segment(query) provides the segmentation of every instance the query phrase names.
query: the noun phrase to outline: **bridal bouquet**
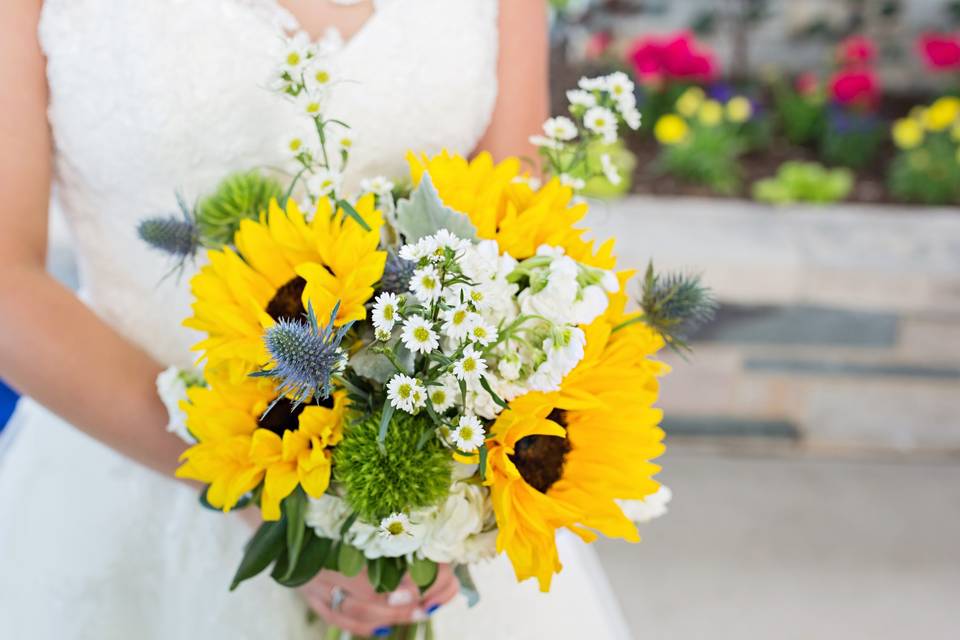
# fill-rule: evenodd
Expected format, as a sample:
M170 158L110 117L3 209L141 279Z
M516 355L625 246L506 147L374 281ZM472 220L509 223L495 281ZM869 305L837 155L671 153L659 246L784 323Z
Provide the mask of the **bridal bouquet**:
M618 127L639 126L632 86L622 74L584 81L571 97L570 115L549 119L535 141L553 178L540 187L515 158L497 164L485 153L471 161L444 153L434 157L410 154L408 187L380 178L364 179L361 194L346 193L340 180L351 153L347 124L324 117L325 101L338 79L317 52L294 40L275 79L278 92L298 105L315 138L294 137L286 144L297 172L286 180L258 171L228 176L216 191L190 207L181 199L182 216L144 220L139 229L142 239L185 260L206 248L205 264L192 279L193 315L184 324L206 336L196 345L202 372L165 371L158 383L171 408L172 427L191 443L176 475L206 484L201 503L224 512L250 505L259 507L264 522L249 542L231 588L264 571L287 588L302 585L322 570L366 575L379 592L392 592L407 573L422 590L432 585L440 563L451 563L466 592L472 594L469 566L504 551L520 580L535 578L544 592L561 567L554 536L565 527L589 543L600 534L638 542L638 531L627 511L660 490L652 460L663 452L657 380L668 368L654 357L667 344L680 348L680 324L709 312L710 298L694 278L645 274L639 310L630 310L630 271L617 271L612 240L595 247L578 224L588 210L574 190L595 175L617 176L607 157L591 167L586 145L617 140Z

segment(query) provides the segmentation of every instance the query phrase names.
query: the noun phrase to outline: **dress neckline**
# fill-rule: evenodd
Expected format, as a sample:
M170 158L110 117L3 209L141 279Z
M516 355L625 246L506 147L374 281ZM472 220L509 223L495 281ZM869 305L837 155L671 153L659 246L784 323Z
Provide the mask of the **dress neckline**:
M382 13L385 6L392 3L391 0L372 0L373 11L363 24L348 38L344 38L340 28L334 25L328 26L322 33L315 37L310 34L296 15L277 0L262 0L273 12L276 17L276 21L287 35L305 34L311 42L330 51L340 51L350 48L355 41L363 39L365 35L377 21Z

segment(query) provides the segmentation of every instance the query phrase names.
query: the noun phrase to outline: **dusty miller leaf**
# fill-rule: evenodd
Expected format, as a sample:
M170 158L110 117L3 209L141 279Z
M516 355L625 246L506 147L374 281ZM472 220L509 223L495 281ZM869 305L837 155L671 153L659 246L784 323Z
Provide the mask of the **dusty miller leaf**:
M397 206L397 225L409 244L426 236L432 235L441 229L446 229L460 238L477 241L476 228L467 216L444 205L428 173L425 172L418 187L412 193L410 198L400 201Z

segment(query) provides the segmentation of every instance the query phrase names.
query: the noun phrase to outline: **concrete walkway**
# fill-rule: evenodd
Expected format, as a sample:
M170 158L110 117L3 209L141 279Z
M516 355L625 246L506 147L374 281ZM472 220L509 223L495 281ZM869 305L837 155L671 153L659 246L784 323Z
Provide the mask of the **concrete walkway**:
M664 457L662 478L675 492L669 515L644 527L641 545L602 541L597 548L637 639L679 640L700 639L905 639L937 640L960 637L960 463L916 463L830 459L715 456L676 446Z

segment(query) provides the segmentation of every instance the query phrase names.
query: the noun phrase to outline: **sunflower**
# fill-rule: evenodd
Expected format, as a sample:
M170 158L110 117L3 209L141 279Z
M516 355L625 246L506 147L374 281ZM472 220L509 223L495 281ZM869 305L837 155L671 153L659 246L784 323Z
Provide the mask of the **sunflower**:
M615 501L623 499L640 499L655 492L660 486L652 477L660 468L649 461L663 452L660 410L652 407L658 396L658 377L669 369L666 365L650 357L663 347L663 338L641 323L623 324L638 314L624 314L625 295L615 294L606 313L584 329L587 338L584 358L562 382L560 391L549 393L532 392L513 400L493 424L488 444L487 479L499 528L498 551L506 551L519 580L536 577L543 591L549 590L552 574L561 570L555 542L556 529L567 527L589 543L600 534L639 542L639 532Z
M328 199L321 200L312 219L308 221L294 201L290 200L284 212L274 200L259 221L244 220L234 238L236 250L228 247L208 252L209 262L190 282L194 296L193 315L183 323L208 335L193 348L203 352L209 369L234 359L246 363L247 371L268 361L262 333L280 318L299 318L310 303L318 317L328 317L339 300L337 325L364 318L366 313L364 305L373 293L373 287L383 273L387 253L377 250L382 217L374 207L374 197L368 194L358 201L355 208L371 230L366 230L339 210L334 212Z
M612 239L604 242L595 252L593 242L583 239L584 229L575 227L589 209L585 203L573 203L573 190L554 179L535 191L522 179L519 160L513 157L495 165L490 154L485 152L468 161L462 157L444 152L431 158L407 154L414 184L418 184L424 172L428 172L441 198L446 205L468 216L476 227L479 238L497 240L501 250L518 259L533 256L540 245L545 244L563 248L567 255L582 263L604 269L612 269L615 262Z
M338 389L322 404L296 405L286 398L278 398L272 382L262 378L243 377L239 383L231 381L231 373L221 370L207 373L208 387L188 388L188 400L183 403L187 426L198 442L184 453L177 477L192 479L208 484L206 499L214 507L228 511L263 481L260 504L265 520L277 520L280 516L280 502L300 484L308 495L318 498L327 490L330 478L330 447L336 445L342 437L343 416L348 402L346 392Z

